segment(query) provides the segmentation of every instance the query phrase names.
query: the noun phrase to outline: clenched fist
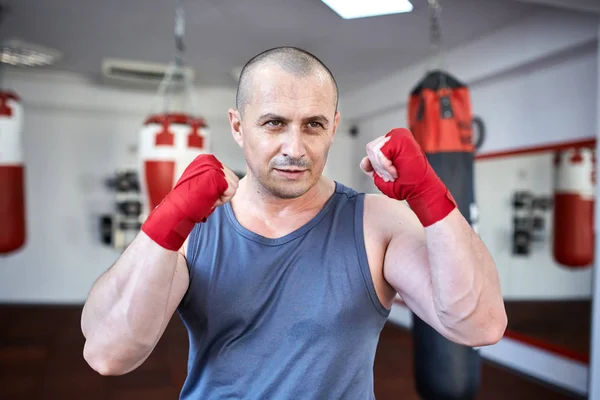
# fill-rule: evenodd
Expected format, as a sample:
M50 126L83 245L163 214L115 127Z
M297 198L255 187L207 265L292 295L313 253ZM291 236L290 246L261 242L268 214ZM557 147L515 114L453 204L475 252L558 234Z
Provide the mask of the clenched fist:
M402 128L397 128L367 144L367 156L363 158L360 164L361 169L374 179L374 183L382 193L394 199L406 201L425 227L429 226L445 217L457 206L447 188L439 178L430 165L425 154L409 130Z
M196 223L205 222L215 208L231 200L238 187L238 178L229 168L225 167L212 154L201 154L191 162L173 188L162 201L150 214L141 229L157 243L167 249L176 251L180 248Z

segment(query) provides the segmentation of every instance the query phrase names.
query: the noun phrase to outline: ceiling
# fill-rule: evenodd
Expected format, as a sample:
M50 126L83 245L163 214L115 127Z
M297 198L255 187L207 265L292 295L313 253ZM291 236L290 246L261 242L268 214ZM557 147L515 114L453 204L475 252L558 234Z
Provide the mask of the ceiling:
M197 70L198 83L213 85L236 85L229 71L242 66L250 57L267 48L283 45L299 46L313 52L331 68L337 78L342 92L353 89L426 58L428 54L429 20L426 0L413 0L414 9L412 13L344 21L319 0L184 0L186 23L186 62ZM175 47L173 36L175 0L13 0L10 4L12 9L0 26L0 36L6 39L14 37L58 49L64 53L61 63L53 68L95 76L100 76L102 58L108 57L165 63L170 61ZM542 9L544 5L512 0L443 0L443 39L447 48L452 48L491 32Z

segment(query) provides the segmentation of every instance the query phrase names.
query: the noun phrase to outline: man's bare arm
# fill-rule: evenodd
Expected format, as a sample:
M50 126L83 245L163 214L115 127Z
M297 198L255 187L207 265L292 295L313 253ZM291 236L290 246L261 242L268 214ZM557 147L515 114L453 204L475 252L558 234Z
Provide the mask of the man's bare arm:
M422 226L418 219L408 207L398 201L379 196L379 209L390 222L391 238L384 261L384 278L400 295L412 311L450 340L470 346L482 346L496 343L502 338L507 324L507 319L497 269L491 256L480 239L457 209L438 222L426 228Z
M102 375L121 375L132 371L144 362L155 347L187 290L189 282L189 277L183 248L180 252L163 249L142 231L127 248L112 267L99 278L93 286L84 307L81 320L81 327L86 340L84 348L84 357L90 366Z
M140 232L116 262L93 286L83 310L81 324L85 337L84 358L95 370L106 375L117 375L124 374L138 367L150 355L188 289L189 277L185 253L189 236L196 224L206 220L215 208L231 200L237 189L239 179L212 154L200 154L188 165L173 188L148 215Z
M486 345L497 342L503 335L507 322L496 266L489 252L459 211L451 193L430 164L426 155L409 130L402 128L397 128L367 144L367 156L361 160L360 168L374 179L374 183L390 200L377 209L386 216L383 231L391 231L389 246L384 263L384 277L393 288L403 296L410 307L427 322L443 334L457 342L474 346ZM406 200L410 210L399 201Z

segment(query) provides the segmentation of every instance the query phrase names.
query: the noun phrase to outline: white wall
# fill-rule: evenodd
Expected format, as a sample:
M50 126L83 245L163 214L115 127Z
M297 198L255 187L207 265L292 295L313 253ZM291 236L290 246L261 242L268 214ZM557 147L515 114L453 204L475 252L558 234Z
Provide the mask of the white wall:
M503 74L472 85L472 101L474 113L482 117L487 126L487 139L479 152L484 153L594 137L596 130L595 116L596 112L597 53L595 42L585 46L562 53L520 69Z
M350 134L350 127L343 115L343 111L341 111L340 123L337 131L335 135L333 144L329 152L327 163L323 174L328 177L337 181L349 187L356 188L357 178L362 172L358 163L354 162L355 148L357 144L357 139Z
M155 110L155 91L122 90L98 85L76 76L61 74L8 73L5 77L6 86L13 88L23 98L25 109L24 132L24 148L26 168L27 245L19 252L0 258L0 302L83 303L94 280L115 261L119 253L100 244L98 236L98 215L112 210L114 199L103 183L119 167L135 165L135 153L129 149L136 145L138 131L146 116ZM244 169L243 154L231 137L226 109L234 104L235 94L233 90L218 88L200 88L198 92L202 114L209 122L214 154L232 169Z
M585 42L533 62L493 75L470 84L474 114L482 117L486 125L487 138L480 152L485 153L594 137L596 132L597 82L597 44ZM526 259L510 256L510 243L512 212L510 201L513 191L523 184L543 193L552 193L551 164L543 157L513 157L509 159L477 161L475 167L476 198L480 211L479 227L481 236L497 262L505 299L549 299L588 298L591 294L591 268L575 272L564 270L552 260L550 242L538 245L533 255ZM396 109L382 111L358 120L359 134L353 164L357 164L364 155L366 143L396 127L407 126L406 100ZM363 175L357 175L354 182L361 191L378 192L371 179ZM517 178L521 170L533 170L543 168L520 183ZM460 65L449 70L462 80L462 70ZM479 56L469 63L488 63L487 57ZM366 105L372 103L367 90L363 101ZM403 96L408 100L408 90ZM542 180L534 182L533 176Z

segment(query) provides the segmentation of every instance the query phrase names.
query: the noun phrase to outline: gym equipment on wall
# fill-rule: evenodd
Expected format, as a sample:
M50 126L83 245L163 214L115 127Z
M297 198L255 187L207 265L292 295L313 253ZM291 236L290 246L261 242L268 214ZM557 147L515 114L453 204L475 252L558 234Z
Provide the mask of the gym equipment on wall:
M556 152L554 163L554 223L553 254L557 263L567 267L578 268L592 266L594 258L594 214L595 192L595 150L591 148L575 147Z
M438 59L437 68L431 69L410 93L408 108L409 128L427 156L428 160L440 178L448 187L457 203L459 210L471 224L475 223L477 211L474 199L473 174L474 145L473 140L473 119L469 90L467 86L441 68L441 38L440 19L441 7L438 0L428 0L431 17L431 44ZM481 363L478 351L470 347L457 344L444 337L413 313L413 328L414 362L416 385L419 395L426 400L451 399L474 399L479 391L481 375Z
M533 245L537 243L541 244L545 242L546 238L546 214L552 205L552 199L542 196L537 196L528 191L518 191L514 193L512 202L513 210L512 254L519 256L527 256L531 254Z
M176 53L174 61L170 63L166 75L160 85L158 96L160 104L160 111L148 117L139 133L139 165L141 190L143 195L144 215L148 214L153 208L157 206L171 189L189 163L200 154L210 151L210 139L206 122L202 117L194 115L198 108L193 86L189 75L185 73L183 57L184 49L184 15L181 0L177 0L175 30ZM187 102L183 102L183 97L187 97Z
M124 250L131 242L139 232L141 225L142 202L137 171L133 170L120 170L116 172L115 176L107 181L107 187L115 192L115 201L113 213L100 216L100 232L101 242L118 250Z

